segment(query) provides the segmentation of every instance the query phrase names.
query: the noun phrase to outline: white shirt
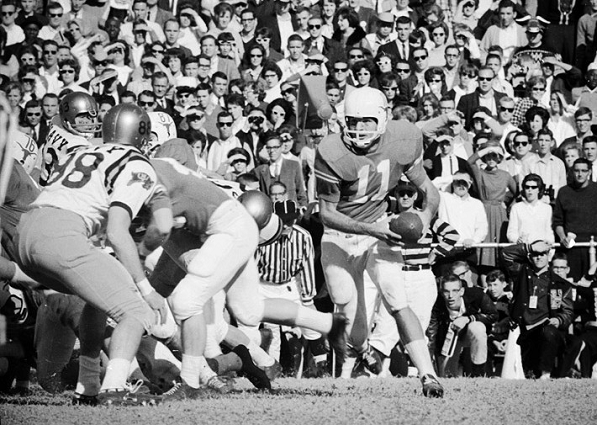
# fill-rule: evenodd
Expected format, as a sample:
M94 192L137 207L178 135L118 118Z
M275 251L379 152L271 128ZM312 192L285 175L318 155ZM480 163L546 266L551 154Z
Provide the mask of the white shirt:
M217 171L221 164L227 160L228 152L234 148L238 147L242 147L239 138L232 136L225 140L218 140L210 146L207 157L207 169L213 171Z
M281 45L280 49L282 53L285 53L287 47L288 39L294 32L294 31L290 14L283 16L277 16L277 20L280 36Z
M511 208L508 225L507 234L508 242L517 243L519 238L528 243L538 240L544 240L550 243L555 241L554 234L552 228L552 207L543 202L537 201L530 203L525 200L521 202L515 203Z
M452 177L454 173L458 171L458 162L456 156L453 154L441 157L442 171L441 177Z
M454 194L440 191L440 203L438 211L438 217L442 220L447 222L457 230L460 236L459 243L461 243L465 240L470 239L477 243L483 242L488 233L488 222L487 217L483 203L479 200L469 196L462 198Z

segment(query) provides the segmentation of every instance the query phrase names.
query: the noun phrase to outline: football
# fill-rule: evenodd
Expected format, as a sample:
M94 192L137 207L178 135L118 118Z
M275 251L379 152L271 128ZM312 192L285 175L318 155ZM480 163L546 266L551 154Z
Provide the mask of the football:
M405 243L415 243L422 237L423 225L421 218L416 213L408 212L404 212L392 219L389 224L390 230L402 236L402 241Z

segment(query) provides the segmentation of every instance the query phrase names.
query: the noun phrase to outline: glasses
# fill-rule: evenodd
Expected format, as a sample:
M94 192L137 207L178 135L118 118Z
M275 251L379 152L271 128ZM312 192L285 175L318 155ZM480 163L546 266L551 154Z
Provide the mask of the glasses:
M153 49L150 51L154 54L163 54L165 50L159 49Z
M62 74L73 74L76 72L72 69L62 69L58 71Z
M23 83L32 84L36 81L35 80L34 78L24 78L22 79Z
M398 191L398 197L400 198L405 197L409 197L409 198L414 196L414 192L409 190L402 190Z
M435 37L436 36L445 36L445 33L443 32L439 33L433 33L431 34Z
M276 145L278 146L266 146L265 149L269 151L271 151L276 150L281 148L281 145Z
M189 93L179 93L178 96L184 99L188 98L191 94Z
M442 79L433 79L429 82L436 83L442 83Z
M141 107L151 107L156 103L153 101L147 101L149 102L142 101L138 101L138 105Z
M538 186L532 185L523 185L523 189L538 189Z
M41 116L41 112L31 113L31 112L26 114L28 115L26 116L31 117L37 117Z
M57 54L57 50L47 51L49 50L45 50L44 49L43 54L48 55L55 55Z
M395 91L399 88L397 86L393 86L389 87L390 86L386 87L382 87L382 88L384 91L388 91L393 90L391 91Z
M334 72L345 72L349 69L347 67L345 68L334 68Z
M532 91L545 91L545 87L534 87L533 86Z
M486 81L488 82L493 80L495 78L491 77L482 77L480 76L478 77L479 81Z
M453 181L453 185L458 186L466 186L468 189L469 183L467 180L457 179Z
M513 142L513 146L517 147L519 146L523 146L523 147L528 145L530 143L528 142Z
M56 18L64 16L63 15L63 13L51 13L48 15L52 18Z
M352 59L364 59L364 55L357 55L351 54L353 55L349 55L349 58Z
M263 123L265 119L263 118L265 117L257 116L251 116L249 117L248 118L248 122L252 124L257 124L259 125Z
M514 107L510 108L505 107L501 106L500 109L501 112L512 112L514 111Z
M6 17L10 16L14 14L14 10L13 12L1 12L2 16Z
M476 75L473 73L462 72L461 74L460 72L460 75L461 77L476 78Z
M295 94L295 89L293 88L288 88L288 89L281 91L282 96L283 95L286 95Z
M471 270L466 270L464 271L463 271L459 273L454 272L454 274L460 278L460 279L464 279L466 274Z
M231 127L233 124L233 122L218 122L218 126L221 127Z
M397 68L396 71L398 73L402 73L407 74L411 72L410 68Z
M427 55L424 55L420 56L413 56L413 59L416 61L421 61L427 59L428 56Z
M251 54L250 57L253 58L260 58L264 56L261 54Z
M204 117L204 115L194 114L192 116L191 114L188 118L189 121L193 121L202 120Z
M311 24L307 26L309 30L315 29L319 29L323 26L320 24Z

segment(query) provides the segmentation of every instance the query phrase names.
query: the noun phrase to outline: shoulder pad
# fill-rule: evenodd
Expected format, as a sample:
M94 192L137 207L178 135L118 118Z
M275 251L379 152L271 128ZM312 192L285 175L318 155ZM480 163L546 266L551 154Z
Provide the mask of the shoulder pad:
M422 155L423 149L423 136L421 130L413 124L404 120L398 121L391 121L387 123L386 131L382 136L382 143L389 145L396 152L399 164L406 165L413 163Z
M321 156L326 162L333 162L345 156L349 152L342 140L340 134L332 134L327 136L323 139L318 147L318 152Z

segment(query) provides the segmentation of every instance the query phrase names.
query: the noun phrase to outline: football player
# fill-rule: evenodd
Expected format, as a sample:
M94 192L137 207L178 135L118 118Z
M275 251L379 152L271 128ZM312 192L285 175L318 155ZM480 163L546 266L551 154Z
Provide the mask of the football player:
M357 355L366 351L366 339L368 335L367 312L359 303L363 289L363 275L368 272L381 294L384 303L396 321L400 335L421 377L424 395L434 397L443 397L443 389L436 377L419 320L408 306L405 287L394 279L403 269L391 245L400 244L400 236L389 229L389 219L386 214L386 198L396 185L403 173L426 195L426 208L418 213L427 229L439 206L439 195L422 167L422 133L416 126L404 121L388 121L388 110L385 96L378 90L366 87L353 90L345 99L345 115L346 125L342 134L329 135L322 141L316 154L315 169L320 206L320 217L325 227L322 243L322 262L331 299L340 311L346 313L349 323L347 329L352 353L343 366L343 376L350 376Z
M63 97L59 105L59 114L52 118L51 127L42 149L42 161L40 173L40 185L46 186L55 167L71 154L82 147L86 148L95 145L101 144L101 140L93 139L95 133L102 128L98 118L98 107L94 98L85 92L72 92Z
M172 199L173 215L186 218L185 228L174 230L168 240L163 246L164 252L155 268L154 274L169 270L166 274L167 278L155 279L152 275L152 284L161 295L166 297L176 320L181 324L183 352L181 378L170 391L164 394L165 398L176 400L196 398L200 393L198 389L202 386L223 393L227 392L228 388L209 367L204 356L207 336L206 316L203 308L220 290L225 290L227 306L240 324L256 327L262 321L309 328L328 336L332 345L341 351L345 345L344 331L345 319L343 314L328 314L315 311L285 300L263 300L259 293L259 278L254 256L259 241L258 226L254 218L240 202L231 198L222 190L202 176L184 167L172 159L153 159L152 164L158 173L160 181L167 189ZM178 266L178 270L172 268L172 263ZM178 281L181 271L184 277Z
M173 221L169 200L157 182L155 171L139 149L148 140L151 130L150 119L143 110L133 104L120 104L107 113L102 126L103 146L79 150L71 155L54 170L46 187L32 204L33 208L22 216L17 229L17 261L25 272L45 286L60 292L76 294L86 301L80 320L81 351L79 373L74 402L80 404L146 404L155 402L155 398L147 394L138 394L126 384L130 364L138 348L143 333L157 323L156 312L164 321L166 317L165 301L151 286L145 276L132 238L128 230L132 220L144 204L153 203L153 230L145 244L156 244L169 233ZM100 350L102 345L107 315L118 322L112 335L107 371L100 389ZM120 261L93 246L88 239L104 232Z

